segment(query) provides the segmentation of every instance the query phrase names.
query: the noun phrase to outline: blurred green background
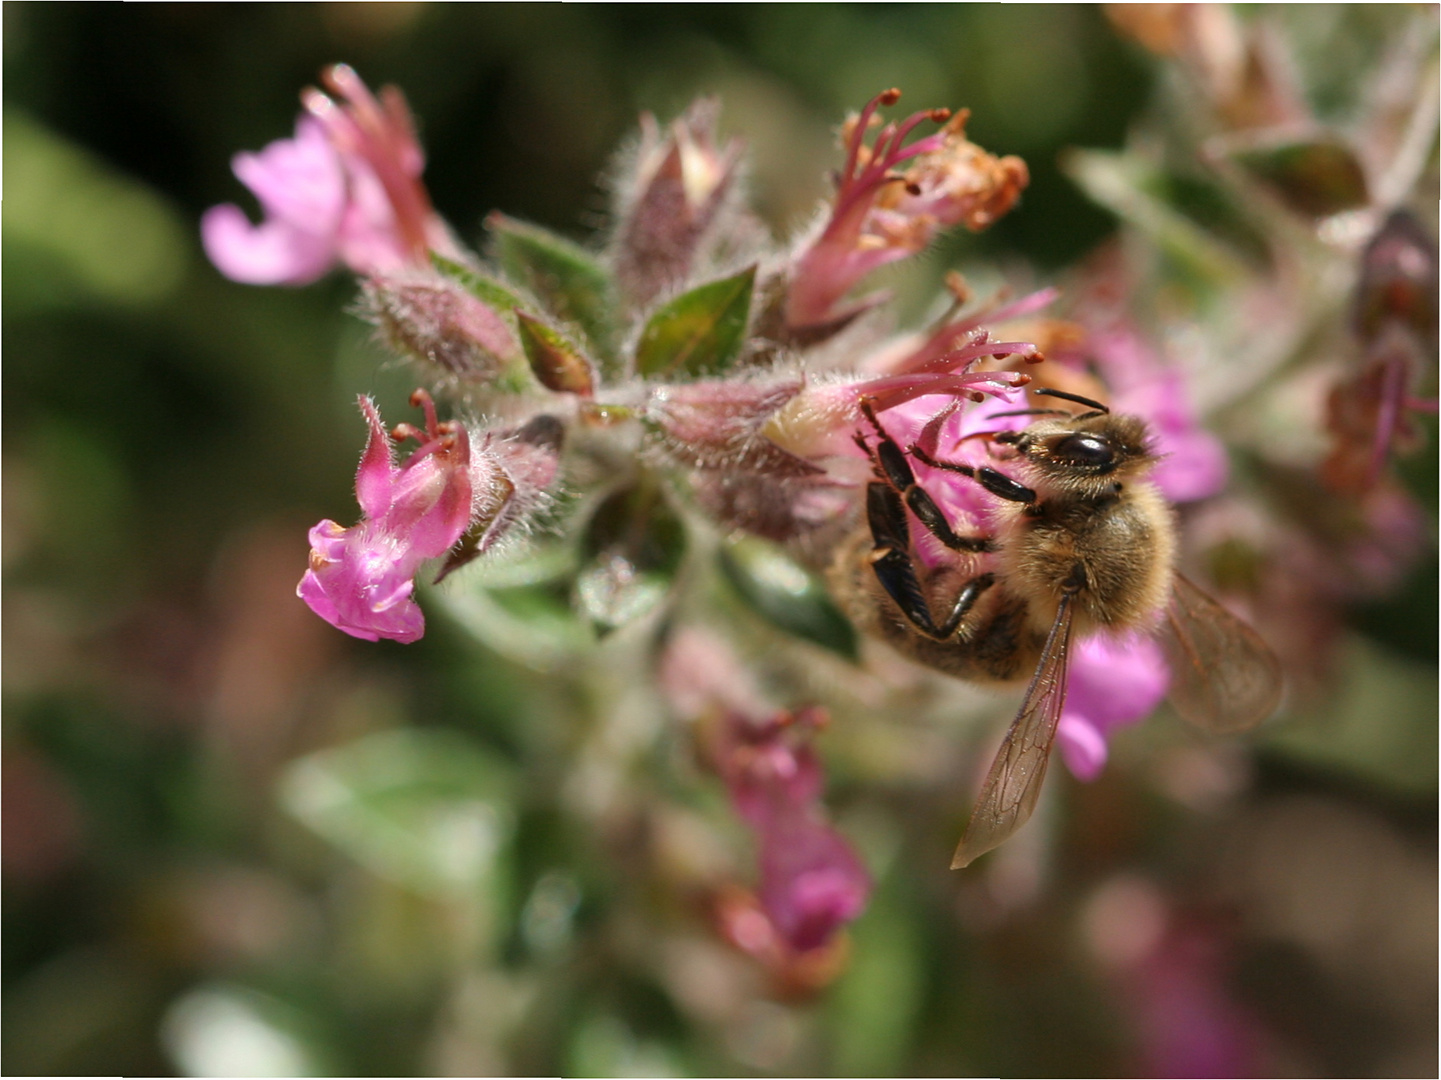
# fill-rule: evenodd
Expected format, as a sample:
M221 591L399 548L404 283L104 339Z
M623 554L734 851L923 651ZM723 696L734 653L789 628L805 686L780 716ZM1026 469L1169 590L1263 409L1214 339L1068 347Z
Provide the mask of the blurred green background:
M634 884L568 825L551 762L568 735L564 695L534 674L479 647L437 612L425 641L406 648L353 642L313 617L293 595L305 562L305 530L321 517L353 521L352 475L362 436L353 396L370 391L397 418L410 387L347 312L354 286L340 273L303 290L249 288L224 281L200 253L195 222L210 204L246 200L228 159L291 132L299 89L337 59L407 92L430 158L425 178L439 211L471 242L492 207L584 239L603 223L606 195L596 179L642 109L671 117L700 92L723 97L723 130L747 138L755 204L777 230L803 223L824 194L837 120L885 86L901 86L908 106L971 106L977 143L1026 158L1034 180L1019 209L988 234L959 238L921 262L931 278L960 260L994 260L1041 279L1080 258L1115 227L1058 170L1063 147L1118 147L1152 90L1153 63L1091 8L1012 6L63 5L7 2L4 15L4 1071L8 1073L341 1072L801 1073L1113 1075L1127 1067L1124 1007L1100 1000L1075 925L1102 870L1062 865L1039 905L1017 920L990 922L935 851L902 851L856 930L851 972L822 1001L793 1010L756 995L716 1037L666 976L614 960ZM1295 876L1257 874L1248 910L1208 906L1207 876L1227 872L1212 833L1119 775L1071 796L1079 817L1120 817L1120 850L1089 852L1099 867L1157 866L1239 952L1235 989L1298 1075L1423 1075L1435 1069L1435 732L1430 761L1404 776L1262 754L1249 801L1226 826L1307 854ZM1379 701L1407 677L1434 695L1435 624L1418 628L1372 688ZM1386 895L1339 904L1359 878ZM814 1056L794 1050L807 1024L822 1033ZM926 834L944 847L950 821Z

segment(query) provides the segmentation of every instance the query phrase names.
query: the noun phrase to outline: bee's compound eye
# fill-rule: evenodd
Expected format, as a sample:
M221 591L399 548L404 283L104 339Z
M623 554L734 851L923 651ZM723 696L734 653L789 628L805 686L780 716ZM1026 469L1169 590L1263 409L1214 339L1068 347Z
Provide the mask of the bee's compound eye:
M1051 446L1051 452L1056 458L1071 464L1091 466L1103 466L1114 462L1114 451L1110 443L1104 438L1092 434L1073 433L1060 438Z

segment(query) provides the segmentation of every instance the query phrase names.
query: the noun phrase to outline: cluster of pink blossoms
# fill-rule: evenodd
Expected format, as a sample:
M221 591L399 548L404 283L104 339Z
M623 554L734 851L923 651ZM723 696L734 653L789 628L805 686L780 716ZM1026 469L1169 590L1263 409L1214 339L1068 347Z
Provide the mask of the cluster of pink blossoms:
M759 691L728 644L708 630L687 627L668 641L659 668L659 681L676 715L698 726L710 763L727 787L732 806L756 838L760 885L755 892L725 887L717 891L715 913L724 936L767 966L782 985L802 986L827 974L841 942L836 933L863 912L873 886L869 875L847 840L826 821L821 802L825 778L812 740L827 724L826 712L816 707L777 710Z
M593 252L537 228L492 214L489 261L466 251L432 209L420 178L424 160L403 97L391 87L374 97L347 66L322 76L332 95L307 90L295 135L233 164L267 216L255 226L234 205L212 208L201 227L214 264L237 281L302 285L340 261L362 277L362 306L385 342L412 361L437 389L510 420L507 426L439 419L429 392L415 392L426 423L386 430L372 401L359 401L370 431L355 482L363 520L347 529L327 519L310 530L311 558L297 593L320 617L357 638L415 642L425 630L414 583L427 565L445 574L538 522L551 531L587 525L540 519L561 483L582 475L614 484L615 462L628 453L636 469L668 476L667 499L685 499L720 528L780 541L817 570L857 524L866 471L852 438L869 400L902 446L917 443L952 456L985 452L967 433L1025 422L991 415L1014 404L1043 355L1032 341L995 336L988 326L1019 322L1057 299L1055 289L968 313L960 285L952 309L924 334L881 342L862 316L884 297L847 298L873 269L921 251L946 227L983 228L1012 207L1028 180L1019 158L996 158L964 138L965 113L929 109L872 130L899 91L880 94L842 129L846 157L833 198L814 228L788 249L769 245L736 202L737 144L717 140L715 103L701 102L664 131L647 117L640 147L620 169L608 246ZM871 884L859 858L821 814L822 769L810 742L823 713L728 705L720 710L709 755L739 815L757 835L759 891L721 905L726 935L780 971L822 954L864 906ZM1052 358L1059 377L1086 360L1114 390L1113 406L1150 420L1163 460L1155 479L1173 500L1203 499L1224 483L1224 454L1198 427L1180 378L1123 325L1092 333L1081 354ZM1071 771L1088 780L1101 771L1111 730L1147 716L1167 690L1161 651L1144 636L1078 642L1059 740ZM993 498L972 481L916 463L917 476L955 525L986 528ZM642 575L624 544L603 551L616 590ZM615 442L584 469L568 471L573 444L592 446ZM914 527L920 560L941 559L924 530ZM637 510L628 533L642 536L651 523ZM398 464L391 443L419 444ZM924 122L942 129L906 142Z

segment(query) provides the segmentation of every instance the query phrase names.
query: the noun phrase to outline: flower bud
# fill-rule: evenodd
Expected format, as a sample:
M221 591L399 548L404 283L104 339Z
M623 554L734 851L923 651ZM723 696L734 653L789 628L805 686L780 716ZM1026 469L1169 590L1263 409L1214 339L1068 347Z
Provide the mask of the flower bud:
M773 477L794 477L818 473L818 469L777 446L762 432L767 424L803 387L801 379L791 378L778 381L734 381L714 380L661 386L651 394L645 415L661 433L666 450L681 464L699 470L741 470Z
M361 312L377 326L383 339L396 351L438 369L443 376L468 385L492 383L520 360L521 350L515 334L503 316L456 281L433 270L418 268L373 275L362 283Z
M621 178L616 190L624 202L620 209L613 256L617 279L632 304L640 307L689 277L696 250L730 190L741 146L734 139L719 151L714 138L718 104L714 98L696 100L663 139L653 116L643 113L641 143L634 161L632 176Z

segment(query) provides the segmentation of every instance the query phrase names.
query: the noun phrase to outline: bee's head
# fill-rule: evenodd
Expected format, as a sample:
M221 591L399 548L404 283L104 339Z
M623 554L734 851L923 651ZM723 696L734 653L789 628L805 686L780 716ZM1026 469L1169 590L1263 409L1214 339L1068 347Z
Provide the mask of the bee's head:
M1122 490L1115 485L1143 477L1157 461L1145 422L1135 416L1091 413L1080 416L1039 420L1017 435L1013 443L1019 455L1027 463L1035 481L1073 494L1095 498Z

